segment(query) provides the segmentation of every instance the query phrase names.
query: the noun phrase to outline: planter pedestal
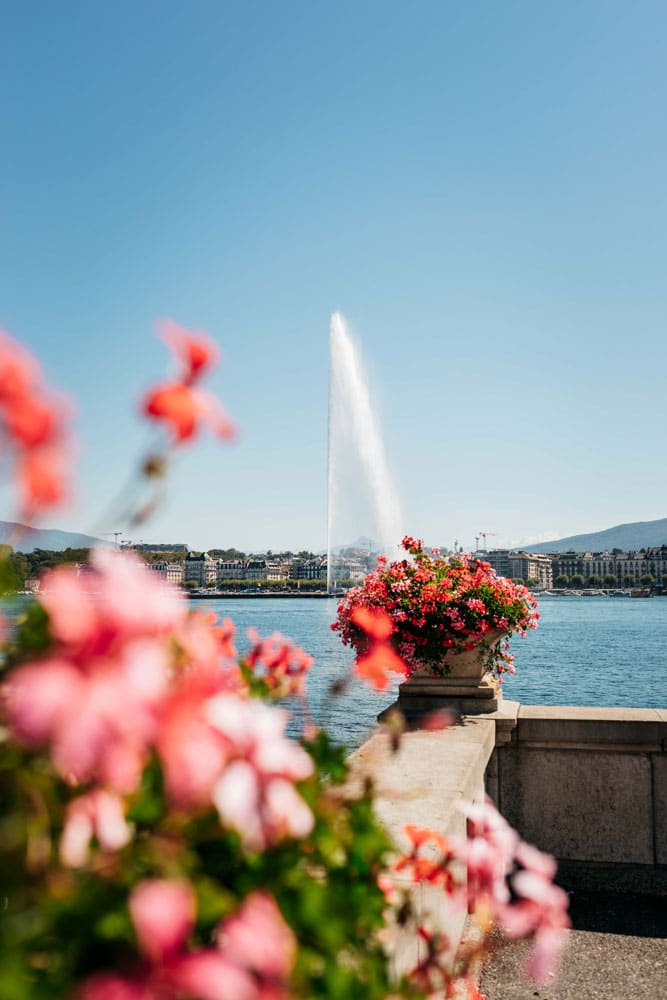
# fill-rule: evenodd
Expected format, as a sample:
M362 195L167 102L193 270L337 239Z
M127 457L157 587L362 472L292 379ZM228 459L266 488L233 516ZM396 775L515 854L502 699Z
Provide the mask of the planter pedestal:
M407 720L414 720L438 709L447 708L459 715L484 714L498 711L502 703L502 693L499 683L488 673L482 676L468 678L452 676L440 677L415 675L400 685L397 706Z
M400 685L397 706L408 721L415 721L436 710L444 708L451 710L458 716L483 714L497 712L502 705L502 691L500 685L487 668L491 651L500 641L504 633L500 629L488 632L474 649L458 652L450 649L443 657L443 663L449 670L445 676L433 675L424 668L416 671L410 678Z

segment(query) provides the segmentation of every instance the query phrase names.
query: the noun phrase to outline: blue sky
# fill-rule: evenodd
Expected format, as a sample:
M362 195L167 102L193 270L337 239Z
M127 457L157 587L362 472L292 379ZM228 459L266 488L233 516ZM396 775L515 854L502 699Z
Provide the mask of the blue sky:
M213 2L7 3L0 10L0 324L40 355L51 381L77 398L79 443L77 506L48 519L48 527L122 529L113 513L99 518L146 446L147 432L136 415L136 399L168 368L167 352L153 333L161 315L210 332L224 349L224 364L209 382L241 426L240 441L232 447L205 440L180 456L164 509L154 521L126 537L187 542L194 547L321 548L325 546L328 318L338 308L350 319L364 351L407 531L434 544L472 544L482 529L494 544L525 542L665 516L667 473L664 457L667 210L667 75L663 64L667 9L663 3L573 3Z

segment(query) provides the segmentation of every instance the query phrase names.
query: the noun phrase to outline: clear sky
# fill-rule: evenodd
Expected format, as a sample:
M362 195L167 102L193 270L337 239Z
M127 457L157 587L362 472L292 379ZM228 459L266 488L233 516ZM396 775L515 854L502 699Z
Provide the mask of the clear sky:
M526 542L666 516L667 129L666 6L663 2L462 2L183 0L88 2L5 0L0 7L0 324L39 354L51 381L78 399L78 505L48 519L44 526L112 531L122 526L112 514L98 520L145 446L146 432L136 414L136 399L168 366L167 352L153 332L161 315L210 332L222 346L225 362L210 382L242 429L236 446L203 441L180 458L163 513L131 537L210 547L322 549L326 538L328 323L334 309L349 316L368 366L407 532L434 544L473 544L481 529L493 544Z

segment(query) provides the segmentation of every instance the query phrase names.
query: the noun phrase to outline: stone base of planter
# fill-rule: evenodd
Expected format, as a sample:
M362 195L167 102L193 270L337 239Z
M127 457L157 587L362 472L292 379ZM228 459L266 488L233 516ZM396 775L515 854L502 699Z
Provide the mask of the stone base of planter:
M489 673L482 678L414 676L400 685L397 706L408 721L418 719L433 711L443 708L449 709L459 716L491 713L499 710L502 703L502 689Z

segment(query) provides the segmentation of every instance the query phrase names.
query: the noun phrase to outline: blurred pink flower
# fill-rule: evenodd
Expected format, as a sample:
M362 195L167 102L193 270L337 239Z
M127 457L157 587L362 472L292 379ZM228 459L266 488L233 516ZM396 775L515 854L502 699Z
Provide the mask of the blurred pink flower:
M183 880L151 880L139 883L132 891L129 902L129 909L142 953L154 962L163 964L182 950L194 924L196 912L196 901L191 885Z
M69 803L65 817L64 827L59 847L60 857L63 864L69 867L83 867L89 859L91 840L95 835L102 849L112 851L122 848L131 840L132 831L125 819L122 800L118 796L99 788L77 798Z
M510 937L523 937L533 934L533 949L526 966L529 975L538 982L545 982L557 969L569 926L567 894L552 882L557 869L554 859L520 840L519 836L500 815L489 799L484 803L467 806L465 810L469 818L469 840L456 852L468 865L468 893L471 904L484 903L488 905L501 930Z
M245 900L239 911L222 924L217 933L217 943L222 953L238 964L258 974L261 978L278 982L286 980L294 964L297 948L296 939L291 929L286 923L274 899L265 892L252 892Z
M207 708L207 717L212 726L224 736L228 743L230 761L213 788L213 801L224 823L237 830L245 847L252 850L260 850L285 836L305 837L312 828L313 816L294 786L294 782L308 778L313 770L312 760L301 747L283 736L288 714L253 699L245 700L231 694L220 694L209 700Z

